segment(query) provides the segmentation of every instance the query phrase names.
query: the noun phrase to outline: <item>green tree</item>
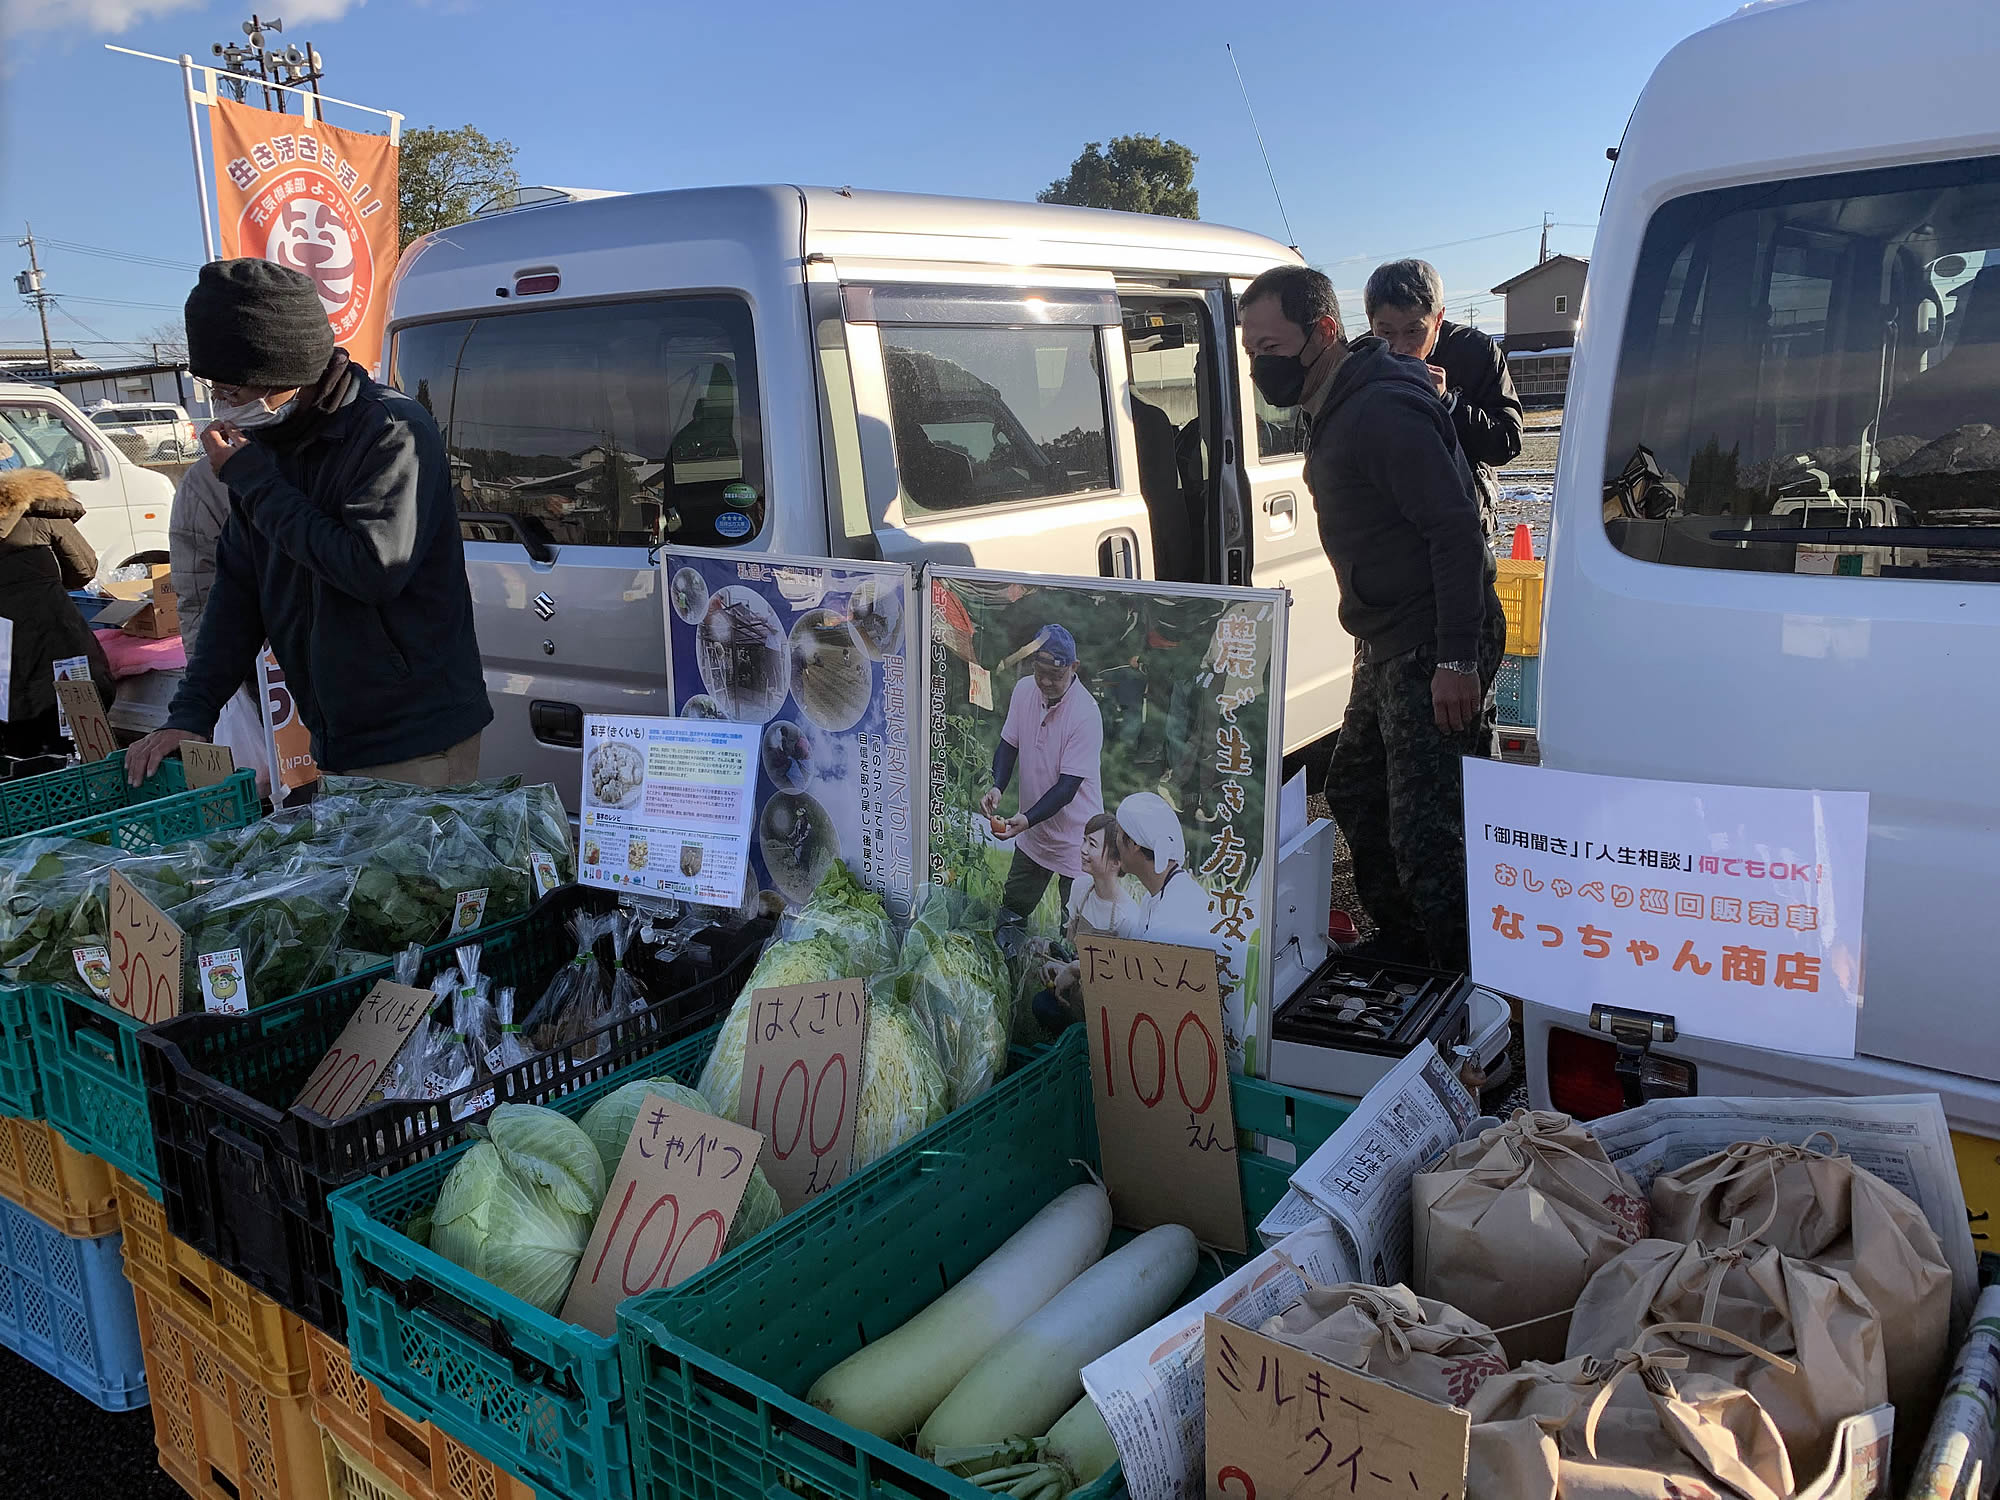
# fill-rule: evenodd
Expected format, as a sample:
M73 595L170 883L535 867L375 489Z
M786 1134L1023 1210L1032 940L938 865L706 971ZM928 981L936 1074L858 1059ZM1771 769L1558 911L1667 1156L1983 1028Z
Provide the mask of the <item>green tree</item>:
M399 166L400 249L421 235L466 222L485 201L520 185L514 164L515 148L509 141L490 138L469 123L456 129L420 128L402 133Z
M1152 135L1129 135L1112 138L1108 149L1096 142L1087 143L1066 174L1037 195L1037 201L1198 219L1198 195L1193 183L1197 154L1179 142Z

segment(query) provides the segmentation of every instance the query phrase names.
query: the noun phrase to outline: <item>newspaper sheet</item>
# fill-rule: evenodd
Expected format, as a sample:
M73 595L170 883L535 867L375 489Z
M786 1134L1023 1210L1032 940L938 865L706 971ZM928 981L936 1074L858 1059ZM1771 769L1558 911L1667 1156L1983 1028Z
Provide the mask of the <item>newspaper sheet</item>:
M1652 1179L1742 1141L1767 1139L1800 1146L1818 1132L1830 1133L1839 1152L1913 1199L1939 1236L1954 1277L1954 1330L1965 1328L1978 1292L1977 1266L1946 1118L1936 1094L1814 1098L1702 1097L1659 1100L1589 1123L1607 1155L1649 1191Z
M1293 1189L1340 1224L1351 1238L1366 1283L1388 1286L1408 1280L1411 1249L1411 1178L1458 1141L1479 1113L1476 1103L1430 1042L1424 1042L1371 1089L1354 1112L1290 1178ZM1280 1203L1279 1212L1298 1213L1289 1197Z
M1304 1284L1292 1265L1304 1270L1318 1284L1365 1280L1331 1222L1320 1219L1285 1241L1279 1250L1267 1250L1220 1283L1083 1369L1083 1385L1109 1427L1122 1463L1125 1484L1134 1500L1202 1500L1204 1493L1204 1314L1211 1313L1253 1330L1285 1310L1303 1294Z

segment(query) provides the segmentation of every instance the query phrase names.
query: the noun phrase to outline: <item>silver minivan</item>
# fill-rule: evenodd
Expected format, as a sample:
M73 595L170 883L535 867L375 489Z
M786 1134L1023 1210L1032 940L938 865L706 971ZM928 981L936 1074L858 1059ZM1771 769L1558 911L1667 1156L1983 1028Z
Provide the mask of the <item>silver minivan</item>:
M485 765L576 789L583 714L668 712L658 546L668 544L1290 589L1294 605L1284 731L1288 750L1335 728L1347 699L1353 647L1337 626L1335 580L1320 545L1295 414L1260 402L1236 345L1235 300L1257 272L1299 257L1274 241L1218 225L1073 208L778 185L607 196L500 213L420 240L405 254L394 286L387 367L395 384L433 412L449 447L488 683L498 718L484 741Z

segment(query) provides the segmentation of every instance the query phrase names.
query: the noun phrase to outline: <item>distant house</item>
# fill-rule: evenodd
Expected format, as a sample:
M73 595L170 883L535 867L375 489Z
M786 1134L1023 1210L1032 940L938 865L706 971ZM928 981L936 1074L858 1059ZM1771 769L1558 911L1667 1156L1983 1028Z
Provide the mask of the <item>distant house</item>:
M1586 259L1558 253L1490 290L1505 297L1505 331L1502 342L1518 394L1528 407L1562 405L1566 395L1571 357L1588 268Z

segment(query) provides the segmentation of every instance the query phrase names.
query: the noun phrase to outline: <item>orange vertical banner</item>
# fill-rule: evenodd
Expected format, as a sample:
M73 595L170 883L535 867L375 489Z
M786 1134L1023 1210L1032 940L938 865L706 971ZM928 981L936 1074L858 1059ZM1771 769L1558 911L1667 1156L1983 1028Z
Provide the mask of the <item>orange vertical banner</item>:
M388 139L217 99L211 115L221 257L263 257L312 277L339 344L372 374L379 374L389 285L398 257L397 147Z

